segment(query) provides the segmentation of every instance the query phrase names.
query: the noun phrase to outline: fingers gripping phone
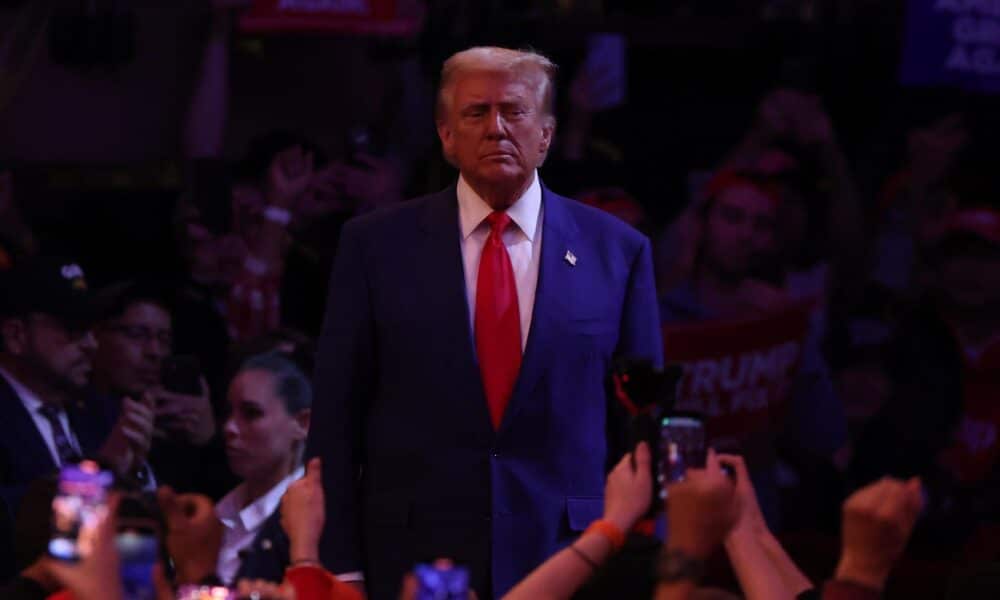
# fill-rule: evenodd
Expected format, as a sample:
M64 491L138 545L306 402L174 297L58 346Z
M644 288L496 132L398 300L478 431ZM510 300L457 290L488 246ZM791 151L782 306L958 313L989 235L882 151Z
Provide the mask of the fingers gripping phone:
M78 464L66 465L61 469L56 494L52 502L52 512L50 538L48 545L48 553L56 559L73 562L77 561L89 555L92 548L94 534L99 523L107 514L107 497L108 491L113 482L112 472L104 470L94 461L84 461Z

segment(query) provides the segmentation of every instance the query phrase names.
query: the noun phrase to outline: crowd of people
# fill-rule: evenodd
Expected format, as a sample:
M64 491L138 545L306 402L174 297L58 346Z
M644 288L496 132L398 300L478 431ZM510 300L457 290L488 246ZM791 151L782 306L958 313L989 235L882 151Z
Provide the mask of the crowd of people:
M765 92L744 135L708 172L693 174L691 190L666 224L654 221L649 199L632 195L619 150L600 145L601 113L616 105L605 63L583 60L566 87L566 115L534 133L513 100L489 138L537 144L540 168L522 199L536 193L546 225L564 217L547 184L569 182L575 214L609 213L619 219L596 239L557 249L556 260L582 274L598 262L623 288L570 287L591 314L572 315L572 353L538 335L559 318L547 280L523 295L524 272L546 275L532 220L511 209L511 221L525 237L508 243L515 308L499 328L480 313L484 274L466 248L484 253L505 233L466 225L469 197L486 201L463 152L480 116L438 97L437 122L446 161L460 170L457 196L463 248L448 273L465 273L465 292L438 301L419 282L433 278L414 257L437 246L402 229L403 222L435 227L409 193L436 179L419 170L447 170L439 156L422 164L411 141L383 139L378 157L366 131L350 132L356 147L329 149L303 135L262 131L238 162L222 157L232 13L246 3L219 1L215 8L183 138L188 183L178 194L170 227L177 267L170 273L137 272L94 283L86 263L46 248L47 237L21 210L16 168L0 174L0 598L170 599L186 587L224 588L256 600L355 599L397 590L400 598L428 598L420 569L398 577L402 562L424 547L414 532L444 532L497 572L472 574L468 597L541 598L777 598L986 597L996 593L1000 476L1000 151L974 110L947 106L909 130L903 162L866 187L819 94L783 86ZM502 568L448 502L490 502L489 489L426 491L444 486L504 488L510 504L485 516L494 539L516 511L542 512L502 469L501 439L485 438L510 426L504 411L517 393L516 372L546 352L564 363L534 383L540 393L564 383L577 397L607 392L588 370L631 342L641 352L652 338L681 373L672 410L700 416L708 437L707 459L665 486L665 503L655 506L650 446L614 443L612 409L598 421L610 440L573 437L571 487L593 479L584 467L604 465L603 494L566 498L544 557L512 533L513 549L531 568ZM53 499L60 494L60 470L92 460L117 481L98 517L85 527L89 552L73 563L49 556ZM465 389L468 363L423 343L436 336L460 343L485 363L500 344L516 356L513 378L482 371L488 413L429 414L401 400ZM141 593L123 579L129 498L143 498L158 524L159 551ZM483 436L457 429L436 439L426 422L481 417ZM627 250L655 276L655 293L614 262ZM374 568L360 556L399 543L391 568ZM592 418L589 411L554 416L555 404L527 412L549 423ZM461 313L459 327L424 322L423 307ZM422 556L437 574L461 567L468 556ZM545 492L564 483L548 464L530 477ZM647 292L658 310L648 324L629 313ZM470 74L474 68L448 60L441 89ZM621 322L607 325L596 313L610 302L623 304ZM384 214L399 215L376 248L371 237ZM593 167L617 180L592 186L584 172ZM450 452L462 468L434 464L433 452ZM552 72L546 72L542 105L553 105ZM401 269L398 288L384 292L391 268ZM420 499L387 497L392 490L420 490ZM636 525L653 513L659 522L655 532ZM546 243L575 241L562 227ZM481 480L454 480L486 464ZM498 593L499 571L517 576ZM452 449L491 456L481 464ZM474 334L493 326L492 343ZM501 340L512 324L522 336Z

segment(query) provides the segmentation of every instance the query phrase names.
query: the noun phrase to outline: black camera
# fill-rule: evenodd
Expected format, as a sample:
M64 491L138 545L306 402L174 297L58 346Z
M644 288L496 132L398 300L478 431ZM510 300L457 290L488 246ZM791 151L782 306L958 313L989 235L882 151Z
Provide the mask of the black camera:
M634 448L639 442L646 441L651 453L651 475L654 482L652 505L645 518L652 518L663 509L667 485L683 478L686 467L704 467L706 444L703 419L700 414L675 410L676 391L684 370L680 365L669 365L664 368L657 368L648 360L621 359L614 363L608 382L608 393L629 415L627 447Z

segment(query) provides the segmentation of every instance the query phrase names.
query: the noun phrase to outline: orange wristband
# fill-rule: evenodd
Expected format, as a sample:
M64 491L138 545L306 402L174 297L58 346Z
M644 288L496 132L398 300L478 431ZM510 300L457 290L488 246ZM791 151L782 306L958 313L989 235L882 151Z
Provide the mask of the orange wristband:
M601 534L611 542L614 551L620 550L625 542L625 535L616 525L605 519L600 519L595 521L584 531L584 535L593 532Z

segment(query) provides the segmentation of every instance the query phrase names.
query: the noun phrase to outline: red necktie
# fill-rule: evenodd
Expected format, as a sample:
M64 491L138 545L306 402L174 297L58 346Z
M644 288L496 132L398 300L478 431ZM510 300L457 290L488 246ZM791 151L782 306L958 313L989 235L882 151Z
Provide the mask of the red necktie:
M512 220L505 212L494 212L486 218L491 228L481 256L478 273L475 308L475 332L476 346L484 389L494 429L499 429L503 414L512 393L519 371L521 360L521 344L520 317L515 279L509 256L501 236Z

